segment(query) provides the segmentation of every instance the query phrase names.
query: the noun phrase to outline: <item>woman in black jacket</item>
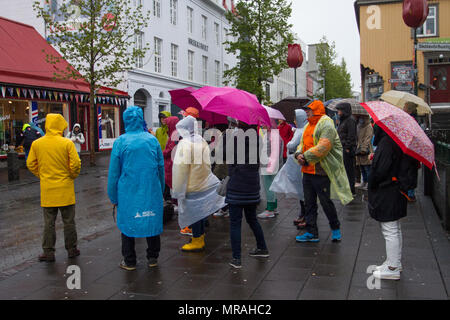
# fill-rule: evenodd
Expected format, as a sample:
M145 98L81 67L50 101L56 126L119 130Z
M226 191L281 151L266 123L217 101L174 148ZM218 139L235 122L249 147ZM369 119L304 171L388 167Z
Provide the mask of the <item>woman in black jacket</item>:
M228 166L228 174L230 178L227 185L227 190L225 202L229 204L230 228L230 235L232 250L232 258L230 265L236 268L241 268L241 234L242 212L244 212L246 220L255 235L257 247L248 254L254 257L268 257L269 255L265 241L263 231L256 217L256 210L260 200L260 179L259 175L260 161L259 156L260 140L256 126L250 126L240 121L238 121L238 131L227 130L227 134L224 137L224 157ZM233 154L226 154L228 143L233 143Z
M400 148L379 126L375 125L374 130L375 137L374 144L377 148L374 156L368 184L369 212L372 218L380 222L382 233L386 242L386 260L382 265L377 267L373 274L376 278L398 280L402 269L401 261L402 247L402 233L400 223L400 219L407 215L407 200L404 194L407 190L413 166L417 166L417 162L413 159L402 152Z

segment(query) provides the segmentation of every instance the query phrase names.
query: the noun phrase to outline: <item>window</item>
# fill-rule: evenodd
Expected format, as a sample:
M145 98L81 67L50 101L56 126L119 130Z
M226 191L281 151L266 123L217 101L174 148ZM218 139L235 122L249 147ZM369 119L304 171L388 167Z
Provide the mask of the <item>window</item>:
M177 77L178 56L178 46L174 44L171 44L171 73L173 77Z
M229 70L229 65L228 64L224 64L224 72Z
M438 34L437 28L438 24L438 7L435 5L429 5L429 13L427 18L422 27L418 28L417 31L417 36L420 37L424 37L437 36Z
M207 36L207 17L206 17L202 15L202 39L205 40L206 40Z
M188 80L194 81L194 52L189 50L188 53Z
M135 7L142 6L142 0L134 0L133 2Z
M179 0L170 0L170 20L171 24L176 25L177 23L177 1Z
M220 45L220 32L219 25L218 23L214 23L215 36L216 40L216 45Z
M220 80L220 63L219 61L215 61L215 86L219 87L221 85Z
M155 43L154 51L155 65L155 72L160 73L161 73L161 68L162 50L162 40L158 38L154 37Z
M138 31L135 35L135 49L138 50L142 50L143 48L143 43L144 33ZM143 57L136 57L136 61L135 62L136 68L142 68L143 66Z
M225 42L229 40L228 33L228 31L225 27L223 30L223 42ZM225 44L225 47L228 48L229 46L229 44Z
M189 7L187 7L187 24L188 32L192 34L193 32L193 9Z
M203 83L208 83L208 76L207 72L208 62L208 57L204 56L202 56L202 65Z
M154 16L160 18L161 16L161 0L153 0L153 12Z

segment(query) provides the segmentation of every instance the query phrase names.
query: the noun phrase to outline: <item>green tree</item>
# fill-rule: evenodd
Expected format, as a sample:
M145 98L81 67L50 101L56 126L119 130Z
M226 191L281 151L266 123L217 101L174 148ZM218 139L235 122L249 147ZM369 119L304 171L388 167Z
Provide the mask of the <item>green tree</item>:
M352 98L352 85L351 76L347 69L347 65L344 58L342 58L341 63L337 65L335 62L337 55L334 41L330 44L325 36L321 40L317 48L316 58L319 68L319 74L322 79L318 92L314 97L325 101L337 98ZM325 85L325 95L323 91Z
M90 165L95 167L95 152L94 131L97 125L97 114L94 101L98 88L102 85L114 87L123 81L123 74L135 66L137 59L143 59L149 47L148 43L141 46L136 46L136 38L147 25L150 18L150 11L144 12L142 5L133 5L131 0L66 0L59 4L58 9L42 6L40 1L34 2L33 7L38 17L44 19L48 32L48 40L71 65L64 69L58 67L61 58L47 52L47 62L55 65L54 77L62 79L84 79L90 84L90 137Z
M271 97L267 97L263 86L266 81L278 75L284 69L288 67L286 61L288 44L293 42L294 37L291 31L292 24L287 23L292 11L290 2L283 0L242 0L237 3L236 12L228 12L226 16L231 25L229 33L236 40L224 42L227 46L227 52L235 54L238 58L237 65L224 73L226 85L233 83L238 88L255 94L260 101L268 101Z

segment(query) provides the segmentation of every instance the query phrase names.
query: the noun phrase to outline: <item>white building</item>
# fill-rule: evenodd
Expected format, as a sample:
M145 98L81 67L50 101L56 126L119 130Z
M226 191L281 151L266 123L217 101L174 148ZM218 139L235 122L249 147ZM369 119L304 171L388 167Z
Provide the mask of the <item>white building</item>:
M143 107L145 119L149 127L158 127L158 112L165 110L176 112L180 110L172 105L169 90L191 86L195 88L199 88L205 85L222 86L224 70L234 67L237 59L232 55L226 53L223 42L227 40L227 31L230 27L225 17L226 9L231 10L233 1L211 0L134 0L135 5L142 4L145 11L151 11L151 18L148 26L136 39L136 45L140 46L149 43L151 48L147 53L145 58L136 62L136 68L125 75L125 82L117 88L126 92L132 97L130 103ZM37 18L32 6L35 0L0 0L1 16L34 26L42 36L46 37L46 30L43 20ZM51 0L50 5L56 7L61 0Z

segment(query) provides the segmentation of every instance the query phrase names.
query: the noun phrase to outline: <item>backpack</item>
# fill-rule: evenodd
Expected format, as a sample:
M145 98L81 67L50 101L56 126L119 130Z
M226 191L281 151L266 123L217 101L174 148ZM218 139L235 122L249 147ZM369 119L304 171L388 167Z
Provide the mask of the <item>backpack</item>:
M39 138L40 136L39 132L36 130L30 127L28 127L24 132L23 134L24 138L24 142L23 144L24 148L30 148L33 141Z

